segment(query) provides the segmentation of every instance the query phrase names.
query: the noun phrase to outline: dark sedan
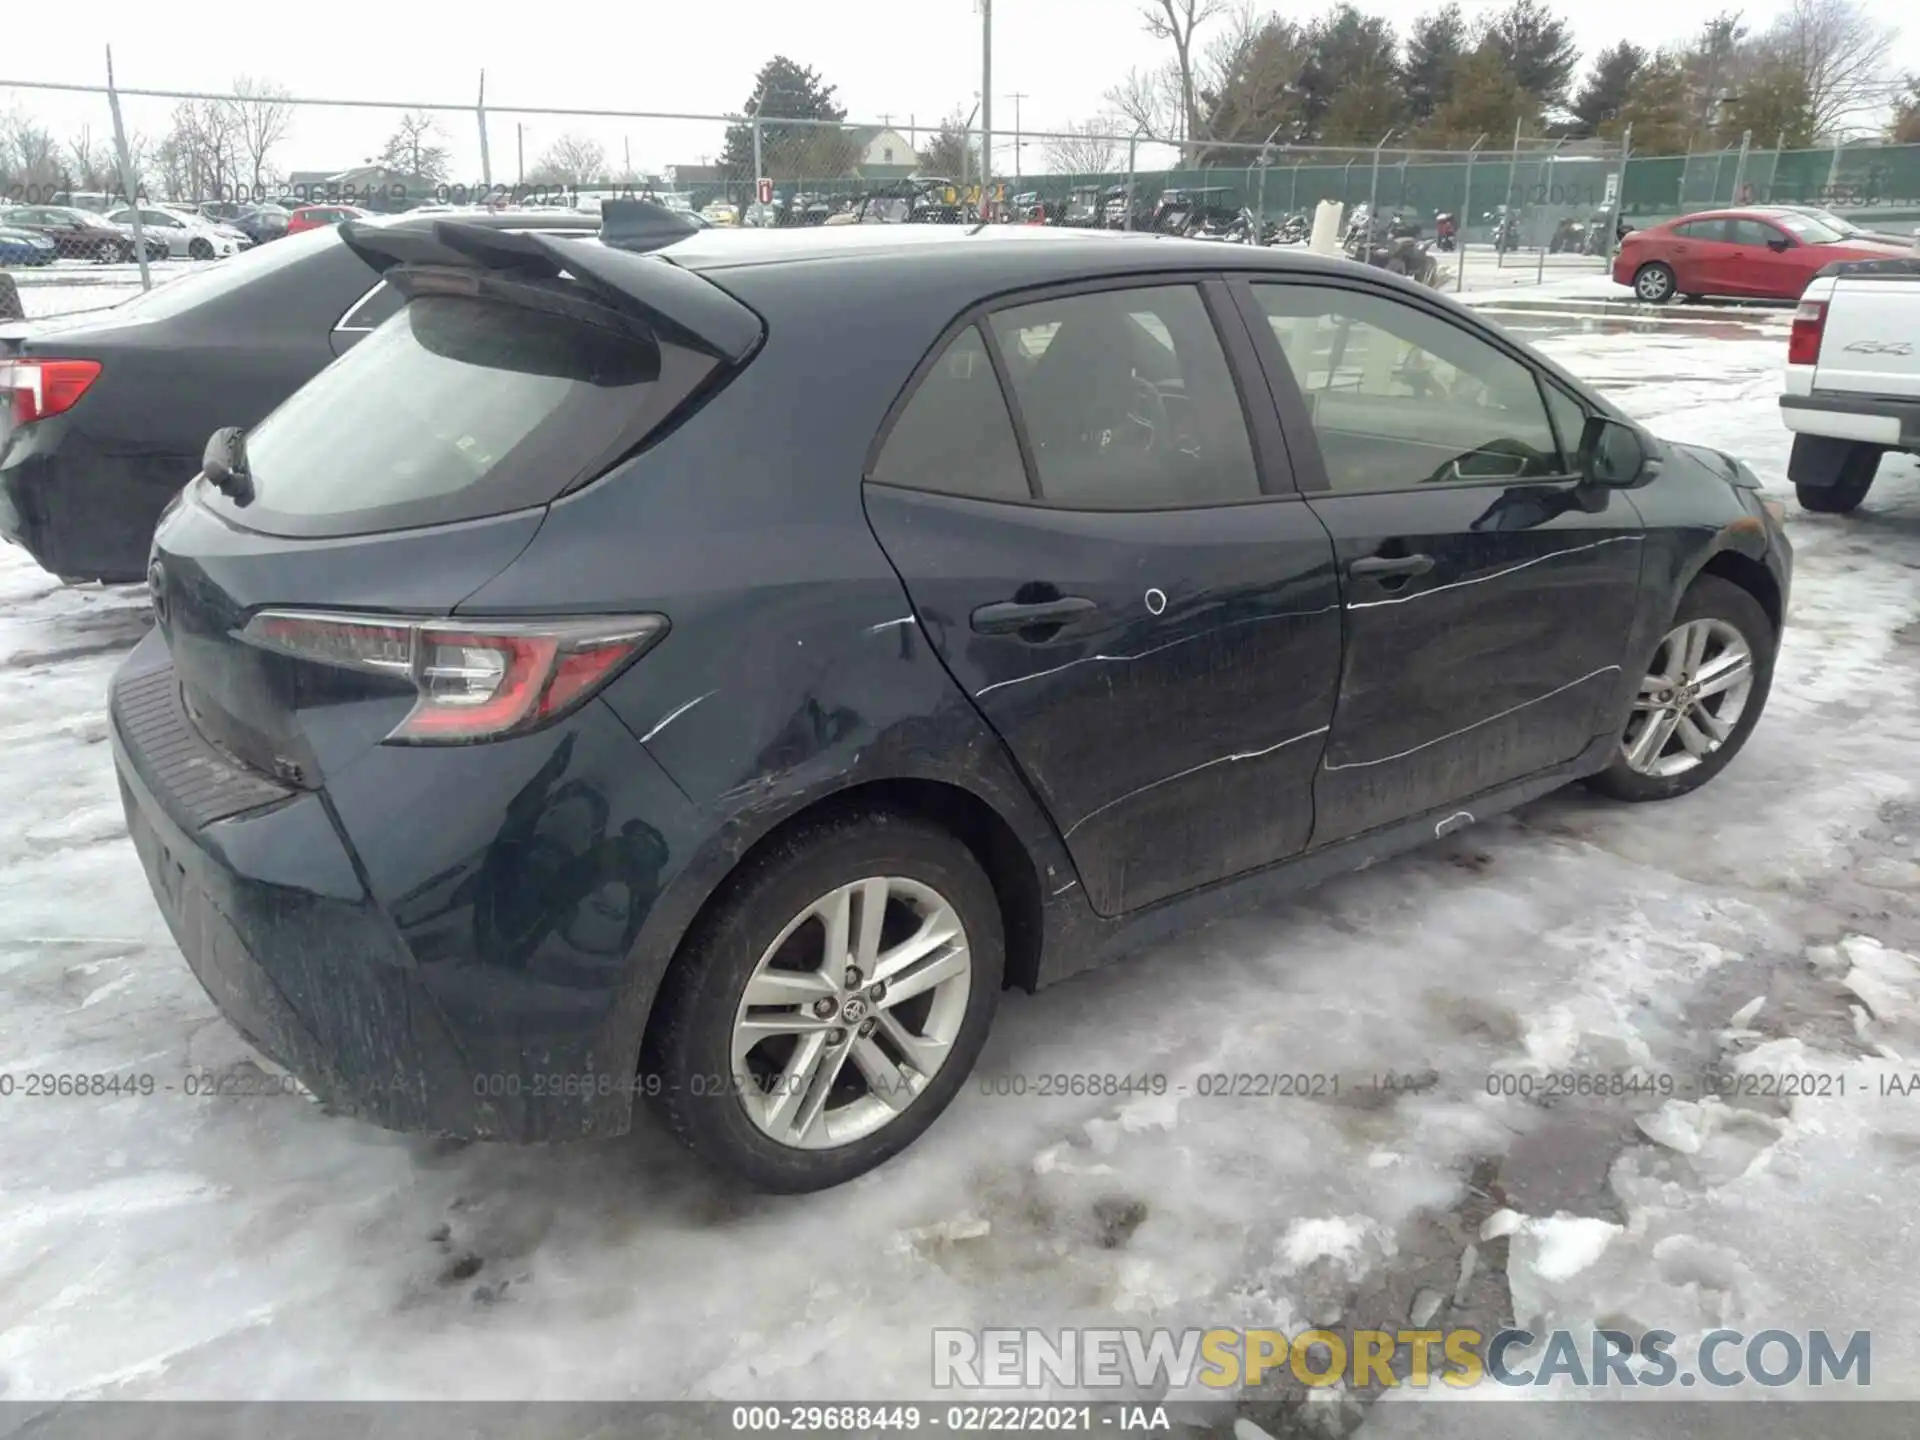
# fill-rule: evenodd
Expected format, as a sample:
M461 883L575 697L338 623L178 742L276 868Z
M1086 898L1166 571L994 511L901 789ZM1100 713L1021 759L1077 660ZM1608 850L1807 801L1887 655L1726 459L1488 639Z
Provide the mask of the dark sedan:
M701 1154L757 1186L804 1191L848 1180L910 1143L957 1093L981 1049L1002 987L1046 985L1146 939L1447 834L1581 777L1620 800L1662 800L1708 783L1746 743L1764 707L1788 597L1791 551L1750 470L1718 452L1659 442L1559 368L1461 306L1373 269L1269 249L1031 227L887 227L693 234L659 211L646 250L439 222L428 232L344 227L405 308L251 431L223 430L156 535L150 577L157 622L112 682L113 744L134 842L188 963L233 1025L336 1109L397 1128L526 1141L620 1132L642 1096Z
M399 306L398 302L328 228L238 255L206 271L173 279L126 303L62 320L0 323L0 402L12 395L11 419L0 404L0 535L21 544L51 573L69 580L136 581L144 575L152 530L163 506L195 473L207 433L223 421L252 425ZM517 214L475 217L474 223L590 235L593 223L580 216ZM423 227L427 219L394 223Z
M89 211L59 206L33 205L0 209L0 225L41 235L54 242L59 258L125 264L137 258L132 231ZM165 259L168 250L164 241L148 236L148 258Z
M283 237L288 233L290 210L273 203L205 202L198 207L198 212L205 218L237 229L257 245Z

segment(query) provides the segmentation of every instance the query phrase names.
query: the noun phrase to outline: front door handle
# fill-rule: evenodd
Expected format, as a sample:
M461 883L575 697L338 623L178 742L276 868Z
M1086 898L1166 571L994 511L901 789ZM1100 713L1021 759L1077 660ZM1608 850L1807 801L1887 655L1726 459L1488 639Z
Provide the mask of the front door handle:
M1435 562L1429 554L1416 554L1398 557L1372 556L1353 561L1349 567L1349 574L1357 578L1393 576L1415 576L1424 574L1433 569Z
M984 605L974 610L970 618L972 629L980 634L1006 634L1037 627L1062 625L1085 616L1097 608L1095 602L1085 597L1066 596L1038 602L1001 602Z

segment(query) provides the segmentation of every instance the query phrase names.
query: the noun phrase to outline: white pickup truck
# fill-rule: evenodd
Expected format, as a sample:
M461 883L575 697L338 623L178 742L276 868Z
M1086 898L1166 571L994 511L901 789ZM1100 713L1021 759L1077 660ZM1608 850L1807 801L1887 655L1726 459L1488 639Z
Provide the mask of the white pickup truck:
M1807 510L1831 513L1851 512L1866 496L1886 451L1920 454L1920 257L1834 263L1817 273L1805 290L1793 320L1781 407L1785 425L1795 433L1788 470L1800 503Z

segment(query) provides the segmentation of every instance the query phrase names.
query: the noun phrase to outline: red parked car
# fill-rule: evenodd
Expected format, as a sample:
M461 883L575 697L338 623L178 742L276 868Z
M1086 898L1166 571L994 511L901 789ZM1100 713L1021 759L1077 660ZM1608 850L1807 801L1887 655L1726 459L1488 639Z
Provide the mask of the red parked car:
M316 204L296 208L289 214L286 233L291 234L335 224L345 220L370 218L372 213L351 205L337 204Z
M1913 256L1911 248L1848 237L1813 216L1787 210L1761 207L1694 214L1625 235L1612 266L1614 282L1632 287L1640 301L1659 304L1680 296L1713 296L1797 300L1815 273L1833 261Z

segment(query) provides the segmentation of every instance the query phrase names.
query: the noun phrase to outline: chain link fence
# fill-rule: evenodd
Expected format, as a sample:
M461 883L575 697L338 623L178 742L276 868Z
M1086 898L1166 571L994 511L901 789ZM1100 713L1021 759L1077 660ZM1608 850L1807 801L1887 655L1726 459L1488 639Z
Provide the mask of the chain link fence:
M515 107L489 103L483 79L472 103L379 102L0 80L0 264L30 318L98 308L356 209L380 213L486 206L560 207L580 212L588 226L604 198L644 195L717 224L769 228L885 221L1012 221L1273 237L1305 230L1322 200L1414 228L1440 246L1450 289L1473 290L1605 274L1620 223L1646 225L1687 211L1738 203L1821 204L1858 219L1920 218L1920 147L1867 146L1803 151L1741 147L1677 157L1637 156L1624 144L1485 137L1464 151L1377 147L1184 144L1162 138L1043 130L995 134L993 174L983 179L980 136L896 116L865 124L711 115Z

